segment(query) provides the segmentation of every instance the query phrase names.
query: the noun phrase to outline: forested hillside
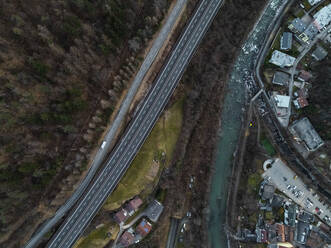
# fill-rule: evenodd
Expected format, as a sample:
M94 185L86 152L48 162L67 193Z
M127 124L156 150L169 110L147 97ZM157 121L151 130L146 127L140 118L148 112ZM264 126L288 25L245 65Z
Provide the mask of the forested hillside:
M13 226L26 212L39 204L41 200L50 200L55 197L58 184L72 173L79 174L86 168L88 153L93 147L101 134L123 90L127 87L129 80L137 69L140 62L138 55L158 28L166 10L169 6L170 0L70 0L1 0L0 5L0 241L8 239L11 231L21 225Z
M323 60L312 65L313 73L314 71L315 78L309 93L310 94L309 99L312 104L308 108L304 109L306 114L309 118L313 125L321 136L323 140L327 141L331 141L331 102L330 98L331 92L331 57L330 55ZM331 54L331 48L328 49L328 54Z

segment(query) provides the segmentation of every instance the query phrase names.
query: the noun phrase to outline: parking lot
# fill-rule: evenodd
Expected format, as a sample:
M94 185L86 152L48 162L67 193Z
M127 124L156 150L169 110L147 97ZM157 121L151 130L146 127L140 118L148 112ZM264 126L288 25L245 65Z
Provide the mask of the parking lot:
M302 207L308 212L312 213L320 219L325 223L331 226L331 220L330 222L331 213L329 205L322 200L317 193L312 190L306 185L303 182L296 174L279 159L266 160L263 166L265 171L262 176L276 187L296 203Z

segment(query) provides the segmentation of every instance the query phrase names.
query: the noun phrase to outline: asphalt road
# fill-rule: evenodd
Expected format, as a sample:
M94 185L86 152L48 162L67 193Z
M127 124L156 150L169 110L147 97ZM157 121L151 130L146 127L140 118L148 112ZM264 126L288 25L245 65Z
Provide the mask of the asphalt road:
M166 248L174 248L175 246L177 234L180 222L180 220L178 219L172 218L171 220L171 224L169 232L168 237Z
M178 19L188 0L177 0L175 5L148 53L135 77L115 118L104 138L106 145L102 148L100 147L95 156L88 172L86 176L75 191L66 202L57 211L54 216L42 225L35 233L31 239L26 245L25 248L31 248L36 247L44 235L51 230L75 204L85 191L102 164L107 154L108 154L115 136L122 124L137 91L141 84L143 79L147 73L172 30L174 29L174 25Z
M72 247L75 242L90 222L102 205L106 199L116 187L125 172L129 167L134 158L155 124L177 85L187 65L195 50L212 21L216 15L223 0L202 0L177 43L166 63L162 69L152 88L134 118L129 125L120 141L114 149L102 171L86 193L81 199L76 208L70 213L46 247L53 248L65 248Z

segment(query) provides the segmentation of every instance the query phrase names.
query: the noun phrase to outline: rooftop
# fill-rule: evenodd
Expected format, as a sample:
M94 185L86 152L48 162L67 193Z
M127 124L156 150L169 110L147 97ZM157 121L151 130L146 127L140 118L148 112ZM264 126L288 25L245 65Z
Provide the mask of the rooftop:
M291 125L289 129L296 139L298 139L304 142L309 151L314 151L316 150L324 144L323 140L320 137L310 122L308 118L304 118L296 121Z
M295 61L296 58L293 57L285 53L281 52L277 50L275 50L274 52L273 50L272 56L269 62L278 66L283 67L289 67L293 65Z
M274 100L275 102L277 107L280 108L288 108L289 106L290 101L290 97L289 96L281 95L276 95L274 96Z
M304 211L300 212L297 218L299 220L306 223L310 223L309 224L313 222L314 220L314 215L308 212Z
M284 213L284 223L287 225L294 227L295 225L296 215L297 209L297 205L295 204L288 204L290 205L286 205Z
M319 29L320 30L326 27L331 21L331 4L328 5L324 7L320 10L313 16L315 20L318 25Z
M144 218L138 226L137 225L136 232L138 233L143 237L145 236L151 231L152 227L151 223L150 223L145 219Z
M255 231L256 233L257 239L257 243L266 243L267 241L267 231L264 229L259 228L257 227Z
M309 104L306 98L304 97L298 97L297 99L293 101L293 103L297 109L303 108L309 105Z
M298 221L297 225L296 226L295 234L295 238L294 238L297 243L301 244L305 244L307 241L309 234L310 230L309 228L309 224L301 221Z
M278 236L278 241L283 242L285 242L285 228L284 224L276 223L276 228Z
M292 248L295 247L291 244L287 242L283 242L283 243L281 242L279 242L275 244L270 244L269 243L268 248Z
M289 27L289 29L295 32L300 33L304 32L305 28L306 30L307 25L299 18L295 18L288 27Z
M129 214L128 213L125 209L121 209L120 211L115 214L114 219L118 224L120 224L124 222L129 218Z
M273 196L275 191L275 187L272 185L268 184L264 184L263 186L262 193L262 199L265 200L271 199Z
M309 40L313 40L318 33L319 31L319 25L315 22L317 21L314 21L310 23L303 33L302 33L298 36L305 42L309 42Z
M136 197L130 201L127 205L126 207L129 212L133 212L137 210L138 210L138 208L142 205L143 201L138 197Z
M280 49L283 50L290 50L292 47L292 40L293 38L292 33L288 32L284 32L281 38L280 43Z
M146 213L146 215L151 221L156 222L160 216L164 208L162 204L156 200L152 201L154 202L151 202L145 211Z
M309 4L313 6L314 5L322 1L323 0L308 0Z
M312 74L310 72L303 70L301 70L299 76L299 78L303 80L303 81L307 81L311 79L312 78Z
M318 61L322 60L327 56L328 52L323 48L321 46L317 46L317 48L313 51L312 56Z
M124 246L127 246L134 243L134 237L133 233L129 231L125 231L121 237L119 242Z
M280 71L276 71L273 77L273 79L272 83L274 84L286 86L288 85L290 79L290 75L286 73Z
M274 195L271 201L270 206L273 208L279 208L283 206L284 198L282 196L275 194Z

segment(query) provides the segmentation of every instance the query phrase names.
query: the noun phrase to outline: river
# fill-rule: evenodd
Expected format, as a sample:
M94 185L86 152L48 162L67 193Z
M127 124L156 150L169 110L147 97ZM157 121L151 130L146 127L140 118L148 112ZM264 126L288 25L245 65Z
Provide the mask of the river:
M268 31L268 27L271 25L275 15L277 15L280 8L287 0L270 0L267 4L260 18L245 42L235 64L234 68L227 86L228 90L225 97L221 119L220 138L218 144L216 157L214 166L215 170L212 178L209 199L208 232L209 238L209 247L214 248L227 248L227 238L224 229L228 184L228 179L231 175L232 163L233 155L236 149L241 127L243 115L243 111L245 104L245 86L242 78L245 70L253 71L257 54L263 43L265 37Z

